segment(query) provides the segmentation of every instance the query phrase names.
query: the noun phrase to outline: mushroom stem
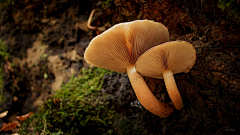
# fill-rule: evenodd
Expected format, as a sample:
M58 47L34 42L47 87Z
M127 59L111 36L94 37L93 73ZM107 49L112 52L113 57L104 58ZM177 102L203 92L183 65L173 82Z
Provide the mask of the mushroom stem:
M179 92L174 78L173 73L171 70L168 69L164 71L163 74L164 81L167 89L167 91L174 105L177 110L181 110L181 109L183 106L183 104L181 96Z
M139 101L144 107L146 109L156 115L162 117L167 117L174 113L174 109L173 105L161 102L155 97L147 85L145 81L141 75L137 72L134 65L132 65L127 67L127 72L132 86L137 97Z

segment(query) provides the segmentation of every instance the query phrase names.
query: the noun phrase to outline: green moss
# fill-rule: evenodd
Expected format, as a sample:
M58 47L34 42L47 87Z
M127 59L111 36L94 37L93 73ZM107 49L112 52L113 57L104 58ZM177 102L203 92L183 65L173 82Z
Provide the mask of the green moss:
M227 11L229 15L230 16L234 17L234 18L238 23L240 20L240 1L238 0L219 0L218 5L218 7L222 9L222 11Z
M29 132L33 132L33 134L42 134L40 133L49 134L76 134L85 133L92 134L90 133L99 134L111 134L113 131L113 121L115 114L115 112L100 91L103 81L102 79L105 74L111 73L110 71L99 68L88 69L82 68L80 75L77 77L72 77L69 82L62 86L55 94L48 98L42 107L38 109L38 112L30 119L22 125L20 130L20 134L28 134ZM32 129L33 127L33 131L28 129Z
M4 91L4 86L3 88L4 82L3 77L4 73L3 66L3 61L5 61L5 57L9 57L9 54L7 52L7 45L6 47L5 42L0 39L0 62L1 60L0 67L0 103L3 103L5 100L4 95L3 97Z
M4 61L4 60L6 56L9 57L9 54L7 52L7 46L6 46L4 41L0 39L0 61Z
M106 8L104 7L112 2L114 1L112 0L104 0L106 1L101 1L102 7L102 8Z

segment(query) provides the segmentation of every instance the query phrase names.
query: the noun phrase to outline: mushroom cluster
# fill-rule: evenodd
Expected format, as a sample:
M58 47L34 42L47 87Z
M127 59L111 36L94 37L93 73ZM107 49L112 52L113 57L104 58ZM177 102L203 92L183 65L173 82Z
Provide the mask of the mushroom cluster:
M178 59L174 59L174 53L178 53L176 57L184 57L184 59L188 59L188 55L183 55L180 53L189 53L187 52L177 50L183 47L178 46L178 42L185 45L186 42L177 41L173 43L169 41L169 33L167 28L163 24L147 20L137 20L135 21L117 24L101 34L92 39L89 45L86 49L84 55L85 60L90 64L97 67L103 68L114 71L123 73L127 72L130 81L136 95L139 101L144 107L146 109L156 115L163 117L167 117L174 113L174 106L178 109L179 110L182 106L182 102L181 97L176 86L173 87L174 83L176 85L173 77L173 73L185 72L189 70L193 65L195 63L196 56L191 58L194 62L189 65L188 66L185 62L175 65L172 64L175 62L179 63ZM153 94L147 85L142 76L142 75L158 78L164 78L165 82L167 88L174 105L168 103L160 102ZM154 69L155 73L150 70L152 72L147 73L151 68L155 68ZM158 67L157 62L160 66L158 70L155 70L157 66ZM165 44L170 44L170 47L165 47ZM180 67L181 66L186 68L182 70L178 67ZM160 53L153 54L158 51ZM187 45L191 45L188 42ZM174 48L172 50L169 48ZM174 49L176 47L178 49Z

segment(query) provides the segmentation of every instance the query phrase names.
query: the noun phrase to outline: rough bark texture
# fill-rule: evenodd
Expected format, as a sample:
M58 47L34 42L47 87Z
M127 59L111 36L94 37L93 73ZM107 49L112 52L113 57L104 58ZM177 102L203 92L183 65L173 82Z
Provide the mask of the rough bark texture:
M197 52L197 58L196 63L189 73L182 73L174 75L184 103L184 108L180 111L177 112L172 116L166 119L159 118L146 111L143 115L144 127L153 134L237 134L240 132L238 128L240 123L239 119L240 103L240 74L240 57L239 53L240 49L239 43L240 33L239 24L230 19L227 19L227 14L221 11L217 6L217 1L207 2L209 1L177 1L168 0L164 1L151 1L147 2L131 1L114 2L122 5L118 9L128 20L141 19L148 19L163 23L169 30L171 40L184 40L193 44ZM151 88L159 99L165 99L165 101L169 101L169 97L163 95L167 95L163 80L158 80L150 78L145 78Z

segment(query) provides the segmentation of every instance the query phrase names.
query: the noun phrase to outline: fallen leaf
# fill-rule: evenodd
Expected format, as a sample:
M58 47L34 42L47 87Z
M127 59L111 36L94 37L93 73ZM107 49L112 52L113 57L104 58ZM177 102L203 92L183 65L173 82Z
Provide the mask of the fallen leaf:
M14 134L10 134L13 135L21 135L18 133L12 133Z
M17 127L17 124L13 122L14 123L10 123L6 124L8 123L3 123L3 125L1 129L0 130L1 131L9 131Z
M9 111L6 111L0 114L0 118L2 118L6 116L8 112Z
M26 114L21 116L16 116L17 119L21 121L24 121L35 113L32 112L30 112Z

